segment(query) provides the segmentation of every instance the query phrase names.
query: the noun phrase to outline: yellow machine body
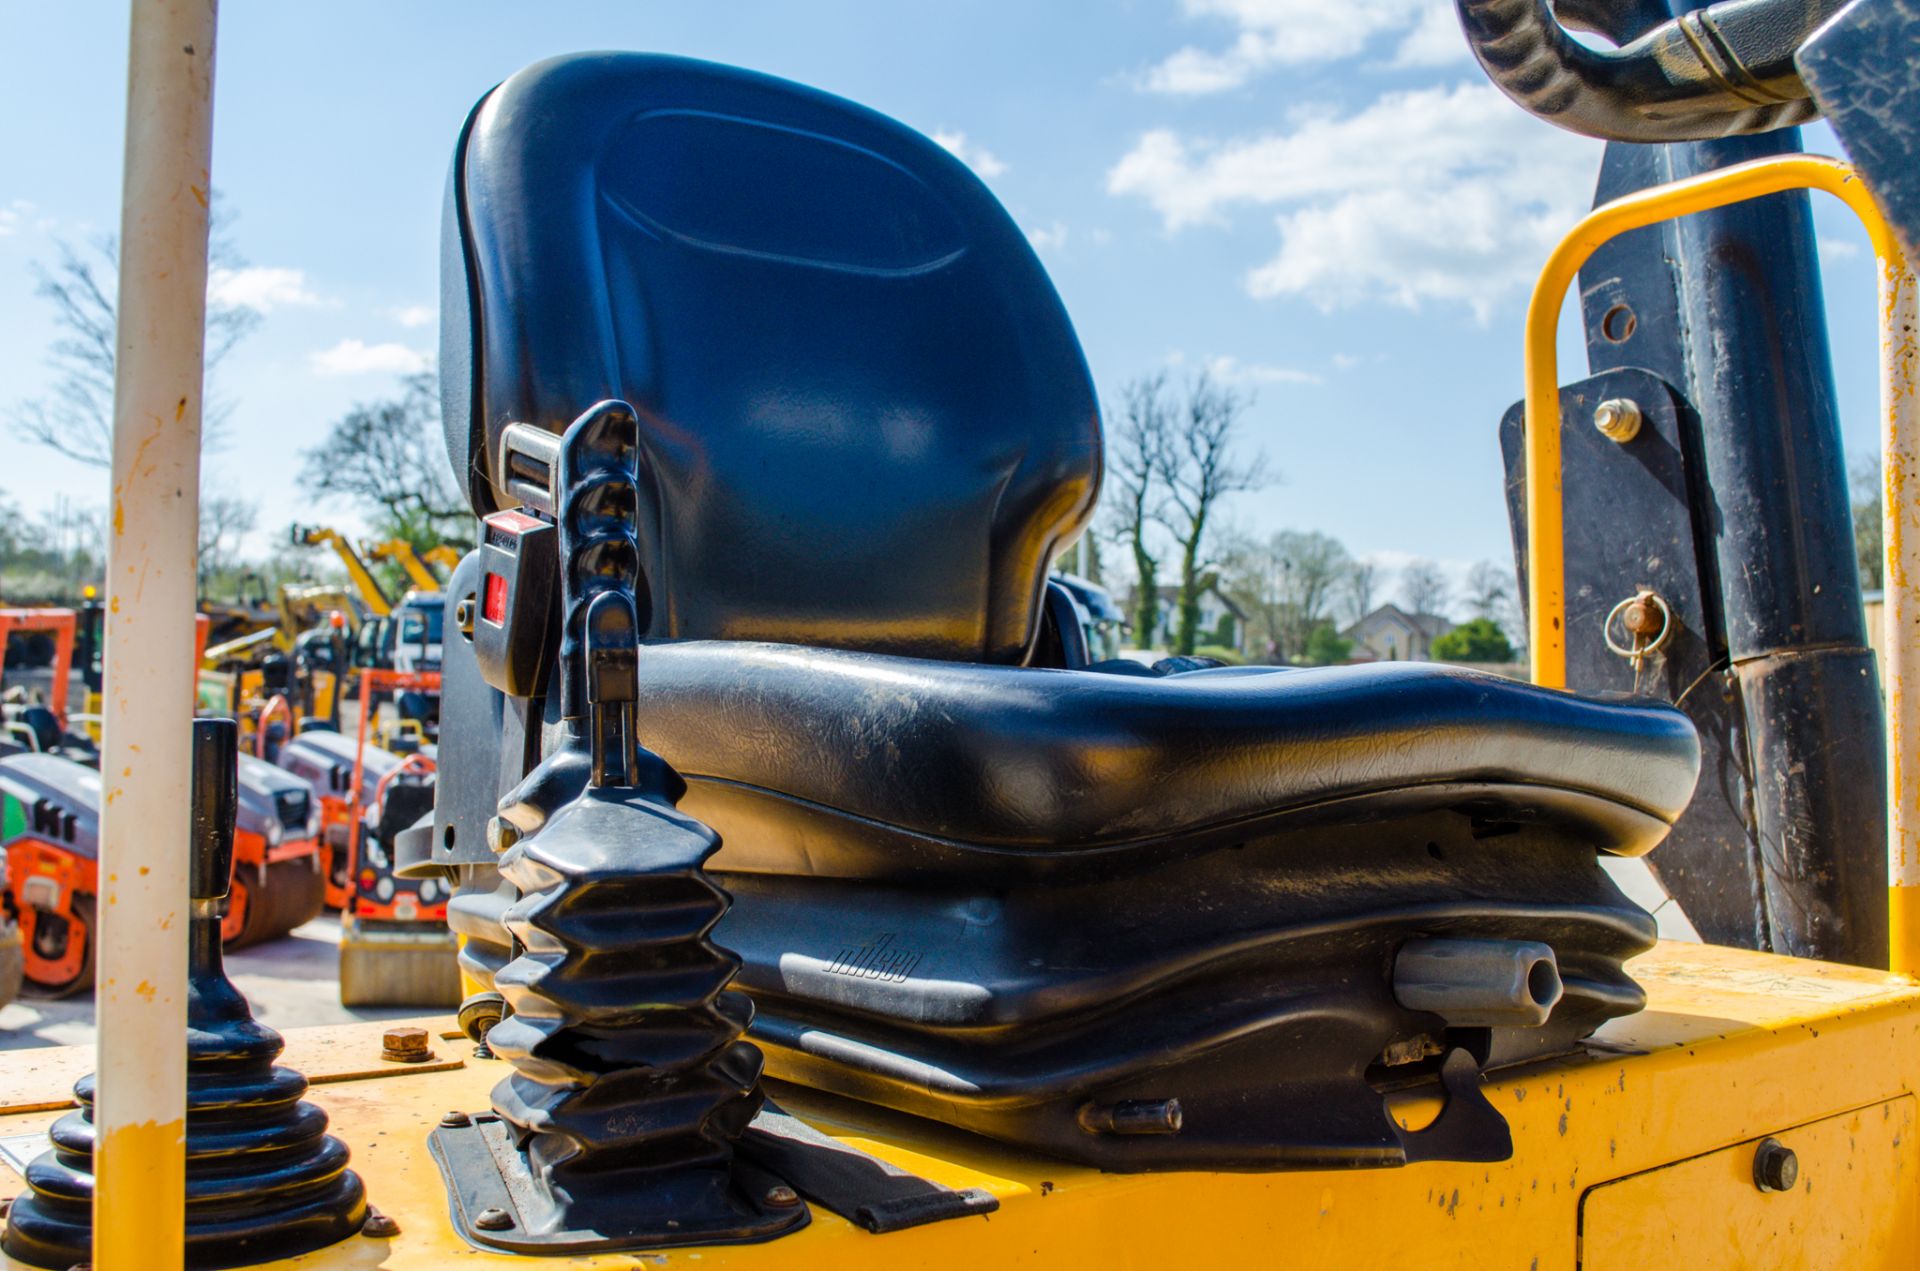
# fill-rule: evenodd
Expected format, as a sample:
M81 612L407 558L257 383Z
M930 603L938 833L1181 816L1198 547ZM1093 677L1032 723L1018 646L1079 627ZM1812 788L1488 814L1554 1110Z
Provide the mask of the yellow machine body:
M917 1268L1266 1266L1620 1271L1823 1268L1869 1271L1920 1266L1920 985L1883 972L1670 941L1631 965L1650 997L1647 1011L1606 1025L1580 1056L1492 1073L1485 1089L1513 1127L1514 1156L1498 1165L1441 1163L1341 1172L1106 1174L1019 1152L960 1132L782 1085L773 1090L781 1104L826 1132L950 1187L986 1187L1001 1200L998 1212L875 1236L816 1206L808 1229L772 1244L537 1260L472 1251L451 1229L443 1184L424 1147L445 1109L482 1107L508 1064L469 1058L472 1047L444 1017L430 1020L436 1058L413 1066L380 1059L382 1024L291 1031L285 1063L304 1071L367 1184L371 1203L400 1227L390 1240L364 1237L273 1266L314 1271L426 1271L495 1265L550 1268L735 1267L896 1271ZM68 1086L91 1066L90 1047L0 1055L0 1139L40 1133L67 1105ZM1791 1190L1764 1192L1754 1181L1754 1154L1770 1138L1797 1154L1800 1174ZM1438 1109L1414 1097L1398 1113L1417 1124Z
M458 1005L463 995L456 937L444 930L390 930L365 928L351 915L343 916L339 963L340 1002L345 1006L393 1006L449 1009Z

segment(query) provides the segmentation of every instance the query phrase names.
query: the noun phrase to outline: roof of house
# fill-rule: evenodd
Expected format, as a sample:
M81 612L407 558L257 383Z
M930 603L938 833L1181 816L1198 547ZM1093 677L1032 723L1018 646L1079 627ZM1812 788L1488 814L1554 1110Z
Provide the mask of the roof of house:
M1341 633L1348 638L1361 638L1366 632L1378 627L1382 621L1392 621L1405 629L1416 630L1430 641L1453 629L1455 624L1443 615L1428 613L1411 613L1390 602L1378 606Z

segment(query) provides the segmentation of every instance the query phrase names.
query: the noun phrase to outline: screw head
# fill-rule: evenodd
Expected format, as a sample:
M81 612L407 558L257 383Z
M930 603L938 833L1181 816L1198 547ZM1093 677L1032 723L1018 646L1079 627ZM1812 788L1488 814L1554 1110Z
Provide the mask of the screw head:
M509 1229L515 1225L515 1220L507 1210L499 1207L488 1207L483 1209L475 1216L473 1223L476 1228L489 1231L497 1231Z
M764 1195L765 1203L770 1206L783 1208L792 1207L800 1203L800 1198L793 1188L783 1184L770 1187Z
M373 1239L390 1239L400 1234L400 1227L396 1220L371 1207L367 1218L363 1224L362 1234Z
M382 1041L382 1059L390 1061L408 1063L426 1062L432 1058L427 1029L417 1027L401 1027L385 1030Z
M473 1124L470 1116L462 1111L452 1110L443 1115L439 1122L440 1128L464 1128Z
M1756 1187L1763 1192L1782 1192L1791 1190L1796 1186L1799 1174L1797 1154L1776 1139L1769 1138L1762 1141L1756 1149L1753 1166L1753 1175Z
M1596 406L1593 419L1596 429L1611 440L1619 444L1624 444L1634 439L1641 429L1643 418L1640 407L1632 399L1617 398L1604 400Z

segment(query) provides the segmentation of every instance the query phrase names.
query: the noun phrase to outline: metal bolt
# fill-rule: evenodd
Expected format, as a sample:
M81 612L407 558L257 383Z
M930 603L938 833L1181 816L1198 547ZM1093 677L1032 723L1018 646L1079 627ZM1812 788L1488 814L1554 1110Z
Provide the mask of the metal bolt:
M1657 635L1666 624L1661 609L1649 593L1636 598L1623 613L1623 622L1629 634L1637 637L1651 638Z
M361 1234L373 1239L390 1239L400 1234L400 1227L396 1220L370 1207L368 1216L363 1225Z
M1624 444L1634 439L1642 428L1643 418L1641 410L1637 403L1631 399L1618 398L1604 400L1595 408L1593 421L1597 430L1614 442Z
M402 1027L385 1030L382 1041L382 1059L389 1061L407 1063L421 1063L432 1059L427 1029L417 1027Z
M481 1210L474 1218L473 1225L478 1229L490 1231L507 1230L515 1225L515 1220L507 1210L499 1207L488 1207Z
M464 1128L473 1124L470 1116L462 1111L452 1110L443 1115L439 1122L441 1128Z
M765 1194L764 1199L766 1204L773 1207L792 1207L800 1203L800 1198L793 1188L783 1184L770 1187Z
M1769 1138L1762 1141L1756 1150L1753 1166L1753 1176L1756 1187L1763 1192L1782 1192L1791 1190L1797 1185L1799 1166L1796 1153L1776 1139Z
M495 816L489 820L487 827L487 841L490 848L496 854L504 853L518 842L521 836L519 829L503 817Z
M1167 1135L1180 1133L1184 1123L1183 1109L1178 1098L1159 1100L1127 1100L1107 1105L1088 1104L1081 1108L1077 1118L1082 1128L1091 1133L1107 1133L1121 1135Z
M474 604L472 598L465 598L457 603L455 611L455 622L458 629L465 634L471 636L474 629Z

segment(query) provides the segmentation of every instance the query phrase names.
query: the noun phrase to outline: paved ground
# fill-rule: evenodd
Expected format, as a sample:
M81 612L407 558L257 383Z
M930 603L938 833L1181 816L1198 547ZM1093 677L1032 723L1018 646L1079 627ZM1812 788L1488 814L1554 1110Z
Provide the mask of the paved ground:
M249 999L257 1019L280 1030L353 1021L418 1017L421 1008L345 1008L338 1001L337 965L340 930L338 919L328 915L302 926L284 938L227 955L227 973ZM90 994L57 1001L22 1000L0 1009L0 1050L91 1043L95 1038L94 1006Z

